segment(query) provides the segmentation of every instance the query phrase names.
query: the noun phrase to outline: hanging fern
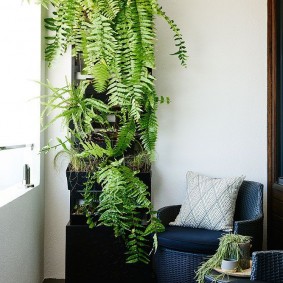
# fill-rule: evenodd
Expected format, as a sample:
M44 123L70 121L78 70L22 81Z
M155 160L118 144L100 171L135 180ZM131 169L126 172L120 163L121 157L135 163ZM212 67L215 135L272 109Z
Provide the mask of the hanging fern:
M80 0L75 0L61 1L50 1L57 11L53 12L54 16L55 17L45 20L45 26L47 30L51 31L54 35L46 37L47 41L47 44L45 52L45 59L50 65L54 60L58 54L63 55L66 51L68 46L74 44L75 40L74 40L78 31L78 27L80 26L81 18L81 9ZM47 1L44 2L45 6Z
M134 263L140 261L146 263L150 262L149 261L148 255L144 247L148 246L148 240L147 236L153 232L158 232L163 230L163 226L157 223L155 218L150 219L150 224L147 226L143 225L140 218L138 217L139 213L138 209L145 209L148 215L153 214L150 201L148 198L149 193L145 184L140 179L136 177L134 172L125 166L121 165L121 161L111 163L97 172L97 178L104 188L100 197L100 202L98 206L98 210L100 214L99 222L104 225L113 227L116 236L119 236L125 238L128 249L127 254L127 263Z
M85 72L94 76L94 86L98 92L102 92L106 89L107 85L107 81L110 77L109 69L115 57L116 44L116 40L114 36L114 32L111 26L110 20L104 16L99 14L94 13L89 19L90 23L84 23L85 29L86 30L83 35L84 43L82 48L85 65Z
M169 18L163 10L161 6L158 6L156 9L158 15L162 16L167 22L174 33L174 36L175 44L178 49L179 50L171 55L177 55L183 66L186 66L187 56L187 52L185 44L185 41L184 41L180 32L180 30L173 20Z
M90 189L93 182L99 182L103 187L98 206L94 210L100 215L98 223L112 227L116 235L125 239L127 250L127 259L129 263L150 261L147 251L148 235L153 235L154 250L157 245L156 233L163 230L163 226L155 216L149 197L147 186L137 178L136 172L131 169L128 153L139 144L138 154L154 160L154 156L158 125L156 112L159 103L168 102L170 98L158 97L155 88L155 78L152 74L155 64L155 50L156 34L154 22L156 16L160 16L170 25L177 50L174 54L178 57L182 65L186 66L187 54L185 44L179 29L173 20L168 17L156 0L38 0L44 7L53 6L54 11L51 17L45 19L45 26L49 33L46 38L45 58L49 65L55 60L56 56L64 54L69 46L72 46L72 56L81 58L84 65L83 73L92 77L93 79L60 88L56 88L47 82L46 87L50 90L43 114L48 115L55 110L60 110L46 127L62 117L69 134L65 141L58 140L64 151L71 153L78 164L85 164L95 161L95 166L87 166L87 168L96 168L96 172L90 172L84 195L86 201L85 209L90 227L97 225L92 219L92 196ZM140 208L145 210L149 219L147 225L142 225L139 212ZM90 85L98 92L91 97L85 97L86 90ZM114 126L108 119L109 114L115 115L117 121ZM99 93L105 93L107 98L105 103L99 99ZM45 150L52 149L48 145Z

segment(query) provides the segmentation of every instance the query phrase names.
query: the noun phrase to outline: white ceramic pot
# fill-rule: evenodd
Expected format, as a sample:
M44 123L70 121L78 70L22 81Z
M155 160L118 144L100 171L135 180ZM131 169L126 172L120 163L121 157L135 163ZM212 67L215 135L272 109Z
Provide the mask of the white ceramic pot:
M238 263L239 262L235 259L223 259L221 264L221 268L223 271L232 272L236 270Z

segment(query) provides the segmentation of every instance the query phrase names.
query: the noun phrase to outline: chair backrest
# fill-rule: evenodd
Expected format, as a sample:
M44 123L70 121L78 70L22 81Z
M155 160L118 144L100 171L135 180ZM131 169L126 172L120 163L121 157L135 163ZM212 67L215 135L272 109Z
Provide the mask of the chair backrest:
M250 280L253 281L259 280L269 282L283 283L283 251L281 250L271 250L269 251L262 251L254 252L252 255L252 265L251 276Z
M254 219L263 214L263 186L261 183L250 181L243 181L243 182L239 190L239 191L236 203L235 214L234 218L236 221L241 220L243 220Z
M234 218L234 232L239 234L251 236L252 241L251 252L256 251L262 250L263 232L263 185L259 183L251 181L244 181L240 187L236 203L236 206Z

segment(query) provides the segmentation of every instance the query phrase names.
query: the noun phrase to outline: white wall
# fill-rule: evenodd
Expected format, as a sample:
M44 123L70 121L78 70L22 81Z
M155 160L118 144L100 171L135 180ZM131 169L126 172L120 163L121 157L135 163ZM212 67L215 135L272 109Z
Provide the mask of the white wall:
M155 71L158 94L171 97L172 103L161 107L158 114L160 127L157 148L157 158L153 172L153 196L155 207L172 204L181 203L185 194L185 174L187 170L192 170L215 177L235 176L245 174L247 180L259 181L266 185L267 173L267 108L266 104L267 96L266 62L267 10L267 0L159 0L161 5L180 27L188 46L190 58L187 69L182 68L175 57L168 55L175 50L172 41L172 33L163 21L157 19L157 29L159 38L157 48L157 70ZM52 155L46 158L46 215L45 238L45 277L64 278L65 242L65 226L68 220L69 200L65 176L65 162L59 170L54 169ZM49 73L57 83L63 83L65 75L70 73L70 61L66 57ZM47 136L53 136L61 131L60 126L56 125Z
M266 58L267 16L266 0L169 0L161 0L162 6L181 28L189 50L189 58L187 70L180 67L176 57L167 55L174 52L174 47L170 40L172 34L168 29L164 21L158 20L157 28L159 37L157 49L157 93L171 97L172 103L167 106L161 106L159 110L159 121L160 127L157 148L158 155L153 176L154 202L157 208L167 204L180 203L185 195L185 173L190 170L217 177L245 175L247 180L253 180L266 184L267 174L267 104L267 71Z
M44 189L37 187L23 195L14 201L0 208L0 251L0 283L40 283L43 279L43 254L44 218L43 214L44 202Z
M65 171L69 160L60 157L55 167L54 160L56 153L55 151L50 151L45 157L45 228L44 251L44 278L65 278L65 228L69 220L69 207L70 195L67 189L67 183L65 175ZM62 86L66 85L66 78L70 83L71 69L71 56L70 51L64 56L58 59L51 68L47 70L46 76L54 86ZM45 134L46 142L55 137L61 137L64 141L65 132L58 120L55 125L47 130ZM57 143L54 140L50 142ZM48 118L49 121L53 116Z

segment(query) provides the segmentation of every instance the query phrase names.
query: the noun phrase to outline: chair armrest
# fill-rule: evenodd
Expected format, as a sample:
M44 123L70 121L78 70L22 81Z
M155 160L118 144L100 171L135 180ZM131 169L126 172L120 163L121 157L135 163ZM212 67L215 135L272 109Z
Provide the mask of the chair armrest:
M166 226L167 225L171 222L174 221L178 214L180 210L181 206L182 205L171 205L173 206L168 206L161 208L157 211L157 218L160 219L162 224Z
M263 280L266 282L282 282L283 276L282 270L283 260L283 251L281 250L269 250L267 251L262 251L254 252L252 255L252 261L251 280L254 281Z
M263 234L263 215L259 215L258 217L254 219L246 220L235 221L234 224L234 233L244 235L251 236L252 238L251 244L252 242L251 252L256 251L262 250Z

